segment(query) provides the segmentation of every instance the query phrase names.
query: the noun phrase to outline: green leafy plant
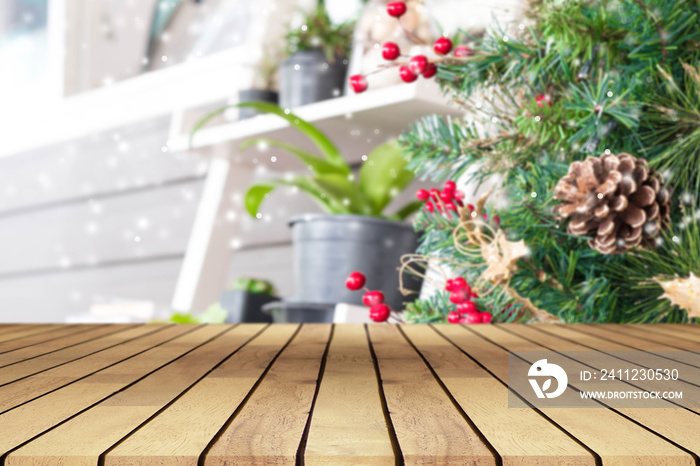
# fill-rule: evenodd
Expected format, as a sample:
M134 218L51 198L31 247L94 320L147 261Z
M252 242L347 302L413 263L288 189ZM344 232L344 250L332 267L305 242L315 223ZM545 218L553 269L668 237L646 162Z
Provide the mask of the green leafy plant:
M252 108L262 113L269 113L284 119L305 135L315 144L322 156L279 141L262 138L247 139L242 145L242 149L262 143L285 150L296 157L308 167L312 175L291 176L256 184L250 187L245 196L245 208L251 216L256 217L260 206L267 196L276 188L282 186L295 187L312 197L328 214L349 214L380 217L393 220L404 220L423 205L420 201L409 203L393 214L386 215L384 212L389 203L411 183L414 178L414 173L406 168L407 163L401 156L401 149L395 141L383 144L372 150L356 176L332 141L312 124L291 113L287 113L277 105L265 102L246 102L233 106ZM197 123L191 134L191 139L211 119L232 106L228 106L213 111Z
M328 61L332 63L337 59L342 59L349 56L354 30L354 22L346 22L339 25L334 25L329 17L325 5L321 3L306 16L302 25L297 29L288 33L285 37L287 44L287 51L290 56L298 51L322 50Z
M176 313L170 316L169 322L180 324L218 323L224 323L227 316L227 312L218 302L211 305L202 313L198 315L195 315L191 313Z
M241 277L236 280L232 285L232 289L245 291L256 294L275 295L276 291L272 283L266 280L253 278Z

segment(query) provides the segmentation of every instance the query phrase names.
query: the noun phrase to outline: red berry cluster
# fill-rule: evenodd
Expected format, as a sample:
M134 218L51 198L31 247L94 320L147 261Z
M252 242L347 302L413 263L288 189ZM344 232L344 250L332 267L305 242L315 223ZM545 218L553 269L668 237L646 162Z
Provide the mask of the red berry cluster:
M383 322L387 321L391 314L392 310L388 305L384 303L384 294L378 290L367 290L365 287L365 292L362 299L363 303L370 308L370 318L375 322ZM350 274L346 280L346 287L353 291L357 291L363 288L366 282L366 277L361 272L355 271Z
M424 55L416 55L407 62L399 62L394 64L398 69L400 78L407 83L411 83L417 80L420 75L427 79L431 78L437 74L437 62L442 60L430 60ZM432 46L436 54L444 56L450 53L453 49L453 42L448 37L439 37ZM388 61L394 61L402 55L399 46L393 42L386 42L382 48L382 57ZM404 1L387 3L387 13L400 21L400 17L408 11ZM356 93L364 92L368 87L368 81L364 75L358 74L349 78L350 85ZM453 56L459 58L472 56L475 52L463 45L458 45L454 50ZM419 42L416 38L407 32L412 39Z
M472 292L472 289L463 277L447 280L445 290L450 292L449 299L451 303L456 304L456 311L451 311L448 315L447 320L451 323L464 323L471 324L491 322L492 314L488 312L479 312L476 303L472 300L478 298L477 294Z
M551 95L547 94L540 94L535 98L537 105L541 108L543 108L545 104L546 104L551 107L553 103L552 100Z
M420 189L415 193L418 200L425 201L424 208L429 212L434 212L437 208L437 211L446 215L450 216L449 210L457 212L458 208L463 206L464 193L460 190L456 190L456 183L453 181L446 181L442 191L434 188L430 190Z

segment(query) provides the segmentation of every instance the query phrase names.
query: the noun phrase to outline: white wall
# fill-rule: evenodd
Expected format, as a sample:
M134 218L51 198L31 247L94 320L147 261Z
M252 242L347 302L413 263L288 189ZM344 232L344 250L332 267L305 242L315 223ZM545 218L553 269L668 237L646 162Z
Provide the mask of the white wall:
M98 302L144 300L153 302L157 310L168 312L176 280L193 220L207 166L206 161L193 155L162 153L171 120L164 117L92 135L79 140L0 158L0 322L63 322L68 315L87 312L91 305Z

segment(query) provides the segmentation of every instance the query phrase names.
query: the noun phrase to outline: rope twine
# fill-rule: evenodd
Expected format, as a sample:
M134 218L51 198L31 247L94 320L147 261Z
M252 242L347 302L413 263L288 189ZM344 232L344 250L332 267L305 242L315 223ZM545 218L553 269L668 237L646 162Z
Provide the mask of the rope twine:
M511 277L517 269L518 260L529 255L529 250L523 240L515 242L508 240L503 230L493 228L482 219L486 202L492 193L491 191L479 199L474 211L462 206L458 210L460 222L452 231L453 246L459 254L471 260L467 263L450 258L429 256L418 254L407 254L401 257L401 266L399 270L400 281L399 285L401 293L406 296L414 292L405 288L403 278L404 272L421 277L436 289L442 289L449 276L445 266L451 265L457 268L472 269L483 266L473 264L482 258L487 267L480 275L474 287L481 297L489 297L499 288L503 290L521 306L520 313L529 316L536 322L560 322L557 317L535 306L529 299L522 296L510 285ZM441 283L427 274L428 269L438 271L442 277ZM443 211L447 211L443 205Z

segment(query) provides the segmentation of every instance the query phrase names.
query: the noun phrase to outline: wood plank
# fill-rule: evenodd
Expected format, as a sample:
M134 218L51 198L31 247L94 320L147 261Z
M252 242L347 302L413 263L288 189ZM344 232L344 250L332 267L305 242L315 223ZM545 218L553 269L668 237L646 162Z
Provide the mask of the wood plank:
M35 335L7 342L0 342L0 354L2 354L35 345L55 340L66 336L88 331L97 326L87 327L89 326L66 325L60 327L55 331L48 335Z
M11 323L4 323L0 329L0 335L14 331L25 329L29 327L34 324Z
M645 426L695 453L700 455L700 438L697 434L700 430L700 386L695 384L700 381L700 374L697 369L685 366L680 369L681 376L692 383L687 383L681 380L671 382L662 388L659 384L653 385L646 381L634 381L627 384L651 391L664 389L683 391L683 399L677 400L655 402L655 406L666 405L662 408L615 408L621 412ZM592 335L578 333L573 329L578 329L580 325L560 326L544 325L530 326L518 325L513 327L518 334L530 338L555 351L585 351L576 357L583 363L589 362L597 368L601 367L595 363L605 364L603 367L622 367L631 369L641 367L629 362L625 362L603 354L587 351L590 347L604 351L625 351L626 360L634 362L642 359L643 367L662 368L671 367L672 362L641 351L630 351L629 347L623 346L611 341L603 340ZM616 331L615 339L621 342L630 340L624 331ZM574 366L567 367L574 372L591 368ZM581 344L576 344L561 338L577 338ZM650 351L655 347L653 343L648 346ZM540 332L547 330L546 335ZM585 357L591 353L591 358ZM576 385L570 380L571 385Z
M656 326L646 325L624 325L623 330L625 334L635 336L645 341L651 341L661 343L675 348L684 350L684 352L689 351L696 352L700 351L700 341L694 341L676 337L665 333L653 331ZM600 328L609 331L614 329L609 326L603 326Z
M125 343L119 347L124 360L64 386L4 413L0 415L0 429L4 434L0 438L0 454L5 454L25 442L106 398L206 341L212 335L204 326L179 325L168 327L142 338L137 345L133 342Z
M566 326L539 325L529 326L517 324L507 328L542 345L555 351L572 351L583 352L575 358L581 362L599 370L604 367L608 368L651 369L679 369L680 379L663 384L641 380L629 382L629 385L639 387L649 391L662 390L683 390L683 399L674 401L674 405L669 404L668 408L674 408L679 405L700 413L700 368L680 362L662 357L647 351L670 351L682 358L683 353L660 343L642 341L640 345L630 347L627 343L635 343L634 337L626 335L624 331L617 331L613 335L615 341L599 337L594 329L589 332L582 332L580 325ZM693 356L686 353L692 363L697 364L700 358L697 354ZM619 359L602 352L623 352ZM591 367L580 367L575 370L590 370Z
M130 386L37 438L8 455L5 465L44 465L69 464L77 466L97 464L100 455L164 407L240 347L263 328L265 324L234 326L228 325L210 325L203 328L210 334L210 340Z
M636 326L646 330L652 333L659 333L686 341L700 342L700 332L696 330L699 326L688 324L682 324L690 327L687 331L681 326L677 326L669 324L663 324L647 326L637 324Z
M326 324L305 324L275 362L261 383L236 417L225 427L205 454L204 465L263 464L295 464L297 452L308 419L317 385L322 359L331 335L331 326Z
M633 349L642 351L663 352L663 356L700 369L700 356L692 351L700 351L700 342L696 343L675 338L662 334L650 333L636 327L626 327L619 329L586 325L568 327L573 330L625 345L624 352ZM700 372L694 379L700 381Z
M514 409L508 407L508 386L496 379L429 326L403 325L402 330L425 358L463 409L500 455L504 465L539 465L544 464L595 465L595 457L546 418L531 409Z
M375 351L387 404L403 456L405 464L496 464L496 459L480 436L455 408L426 365L394 325L368 325L372 347Z
M312 417L304 457L304 465L319 465L394 464L395 458L390 435L381 404L381 398L373 360L370 352L364 325L358 324L335 325L332 341L328 350L327 360Z
M108 347L119 344L127 339L139 336L148 331L154 331L154 327L143 328L134 324L120 324L102 328L102 336L91 341L57 351L22 362L0 368L0 387L22 378L77 360L94 353L98 353Z
M163 331L166 327L159 325L140 325L100 339L104 348L91 354L56 367L50 368L0 387L0 412L5 411L102 369L132 356L149 348L150 341L146 336ZM20 363L0 370L0 376L18 366L29 365L22 372L31 372L32 365L36 360L31 360L24 363ZM47 361L42 361L40 365L47 365ZM52 355L48 355L50 363Z
M687 453L607 408L542 408L543 413L600 456L604 464L622 465L633 464L694 464L694 459ZM508 351L531 350L544 350L541 346L528 342L493 325L475 325L468 328L449 324L435 326L443 334L482 364L504 382L508 380ZM658 412L657 409L647 411Z
M66 336L60 337L59 331L52 334L59 334L58 338L47 341L0 354L0 368L13 364L57 352L115 332L115 330L112 326L98 325L88 325L79 327L67 326L66 330L72 331Z
M29 336L51 333L60 329L58 326L49 324L45 325L35 325L21 326L18 328L14 328L7 332L0 335L0 342L7 342L20 339Z
M299 327L295 324L278 324L267 328L186 392L183 396L104 455L106 466L155 465L197 465L199 457L209 443L244 399L270 363Z

